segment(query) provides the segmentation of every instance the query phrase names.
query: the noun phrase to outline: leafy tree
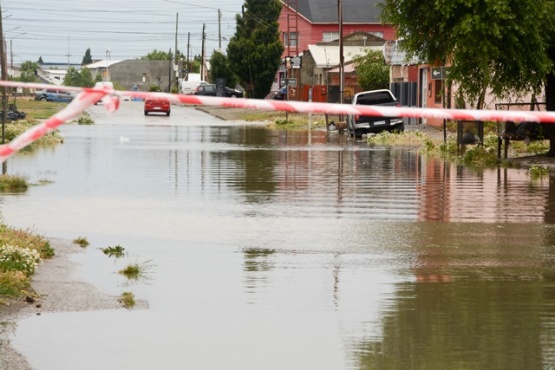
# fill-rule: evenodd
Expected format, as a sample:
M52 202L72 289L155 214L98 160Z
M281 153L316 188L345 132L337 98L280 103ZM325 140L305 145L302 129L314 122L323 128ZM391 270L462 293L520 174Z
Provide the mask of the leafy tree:
M210 67L211 65L210 73L210 77L211 81L215 83L217 79L221 78L225 79L227 87L228 86L234 87L237 82L237 78L229 65L229 62L226 56L222 53L218 51L214 51L210 59Z
M44 64L42 57L43 56L39 56L39 58L37 62L39 64Z
M284 48L280 40L277 20L278 20L282 6L279 0L245 0L244 13L236 16L236 30L227 47L227 54L230 66L237 76L240 83L248 89L252 87L253 97L258 98L264 98L269 92L279 66Z
M555 2L548 0L503 0L491 1L469 0L448 0L425 2L418 0L386 0L383 6L382 20L397 26L397 32L403 47L409 54L417 56L424 62L437 65L452 64L448 79L459 84L459 93L463 96L477 102L476 107L482 108L486 90L489 89L495 96L502 97L512 93L539 93L544 86L547 110L555 110ZM546 127L550 140L550 149L548 155L555 156L555 126L549 123Z
M145 56L141 57L141 60L173 60L174 56L175 55L171 52L169 51L167 52L155 49L149 53ZM183 55L179 50L178 53L178 59L186 59Z
M74 67L70 67L67 72L65 77L63 83L66 86L89 87L92 87L94 84L90 70L87 68L83 68L78 72Z
M92 75L91 71L87 68L82 68L80 72L81 84L81 86L86 87L90 87L94 86L95 82L92 77Z
M88 48L85 53L84 57L83 57L81 65L87 65L92 63L93 62L91 54L91 52L90 48Z
M365 90L385 89L389 88L389 67L387 66L382 51L370 50L366 55L353 58L353 62L355 63L358 80L361 87Z
M38 63L29 61L26 61L21 64L19 81L24 82L36 82L37 80L36 72L39 67Z

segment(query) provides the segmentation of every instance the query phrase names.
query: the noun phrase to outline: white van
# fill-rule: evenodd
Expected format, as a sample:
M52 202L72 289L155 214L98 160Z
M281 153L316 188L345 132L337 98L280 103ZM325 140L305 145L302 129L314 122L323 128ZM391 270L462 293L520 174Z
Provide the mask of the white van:
M201 81L182 81L180 90L182 94L194 94L198 86L206 84L208 84L208 82L200 80Z

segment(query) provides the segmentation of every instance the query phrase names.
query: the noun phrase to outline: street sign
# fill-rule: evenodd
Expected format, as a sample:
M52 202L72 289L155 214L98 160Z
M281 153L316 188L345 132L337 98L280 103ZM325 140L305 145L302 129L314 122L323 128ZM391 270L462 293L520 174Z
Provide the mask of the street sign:
M288 78L287 81L288 86L295 86L296 84L296 78Z
M294 69L300 69L301 67L302 62L302 58L300 56L296 56L291 59L291 67Z
M432 79L433 80L442 80L448 77L450 71L450 67L445 67L441 66L443 67L432 67L431 71Z
M445 67L432 67L432 73L431 71L432 76L432 80L443 80L444 78L444 72L443 68Z

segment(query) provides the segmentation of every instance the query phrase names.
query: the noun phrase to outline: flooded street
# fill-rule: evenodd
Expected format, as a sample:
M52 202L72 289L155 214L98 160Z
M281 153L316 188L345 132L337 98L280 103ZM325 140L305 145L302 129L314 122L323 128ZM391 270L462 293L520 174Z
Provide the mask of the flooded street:
M474 170L427 158L412 150L374 148L333 133L271 130L263 126L221 121L189 107L173 107L171 116L143 116L141 103L124 102L120 112L110 116L99 105L90 111L97 124L90 126L62 125L63 145L13 157L7 162L8 173L26 175L33 184L45 179L52 183L31 187L25 194L1 196L0 211L8 225L32 229L48 237L74 239L84 235L92 245L71 258L80 264L75 276L114 296L131 290L137 299L149 302L146 308L44 314L19 320L12 344L37 369L318 369L547 369L555 367L555 185L548 180L532 181L525 169ZM116 271L134 262L148 266L148 277L131 285ZM98 249L117 245L124 247L128 256L118 260L110 259Z

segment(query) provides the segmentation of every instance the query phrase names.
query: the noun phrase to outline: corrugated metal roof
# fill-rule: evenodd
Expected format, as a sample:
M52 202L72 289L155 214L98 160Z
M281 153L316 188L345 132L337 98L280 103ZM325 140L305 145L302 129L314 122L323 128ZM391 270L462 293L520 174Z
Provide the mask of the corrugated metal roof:
M377 6L384 2L380 0L342 0L342 9L343 23L380 23L380 19L381 9ZM298 0L298 12L313 23L339 23L338 18L338 0ZM283 4L287 4L287 0L281 0Z
M309 50L316 64L317 68L327 68L339 65L339 46L321 45L308 45ZM356 56L366 55L369 50L375 50L382 51L384 46L343 46L344 63L349 63Z

